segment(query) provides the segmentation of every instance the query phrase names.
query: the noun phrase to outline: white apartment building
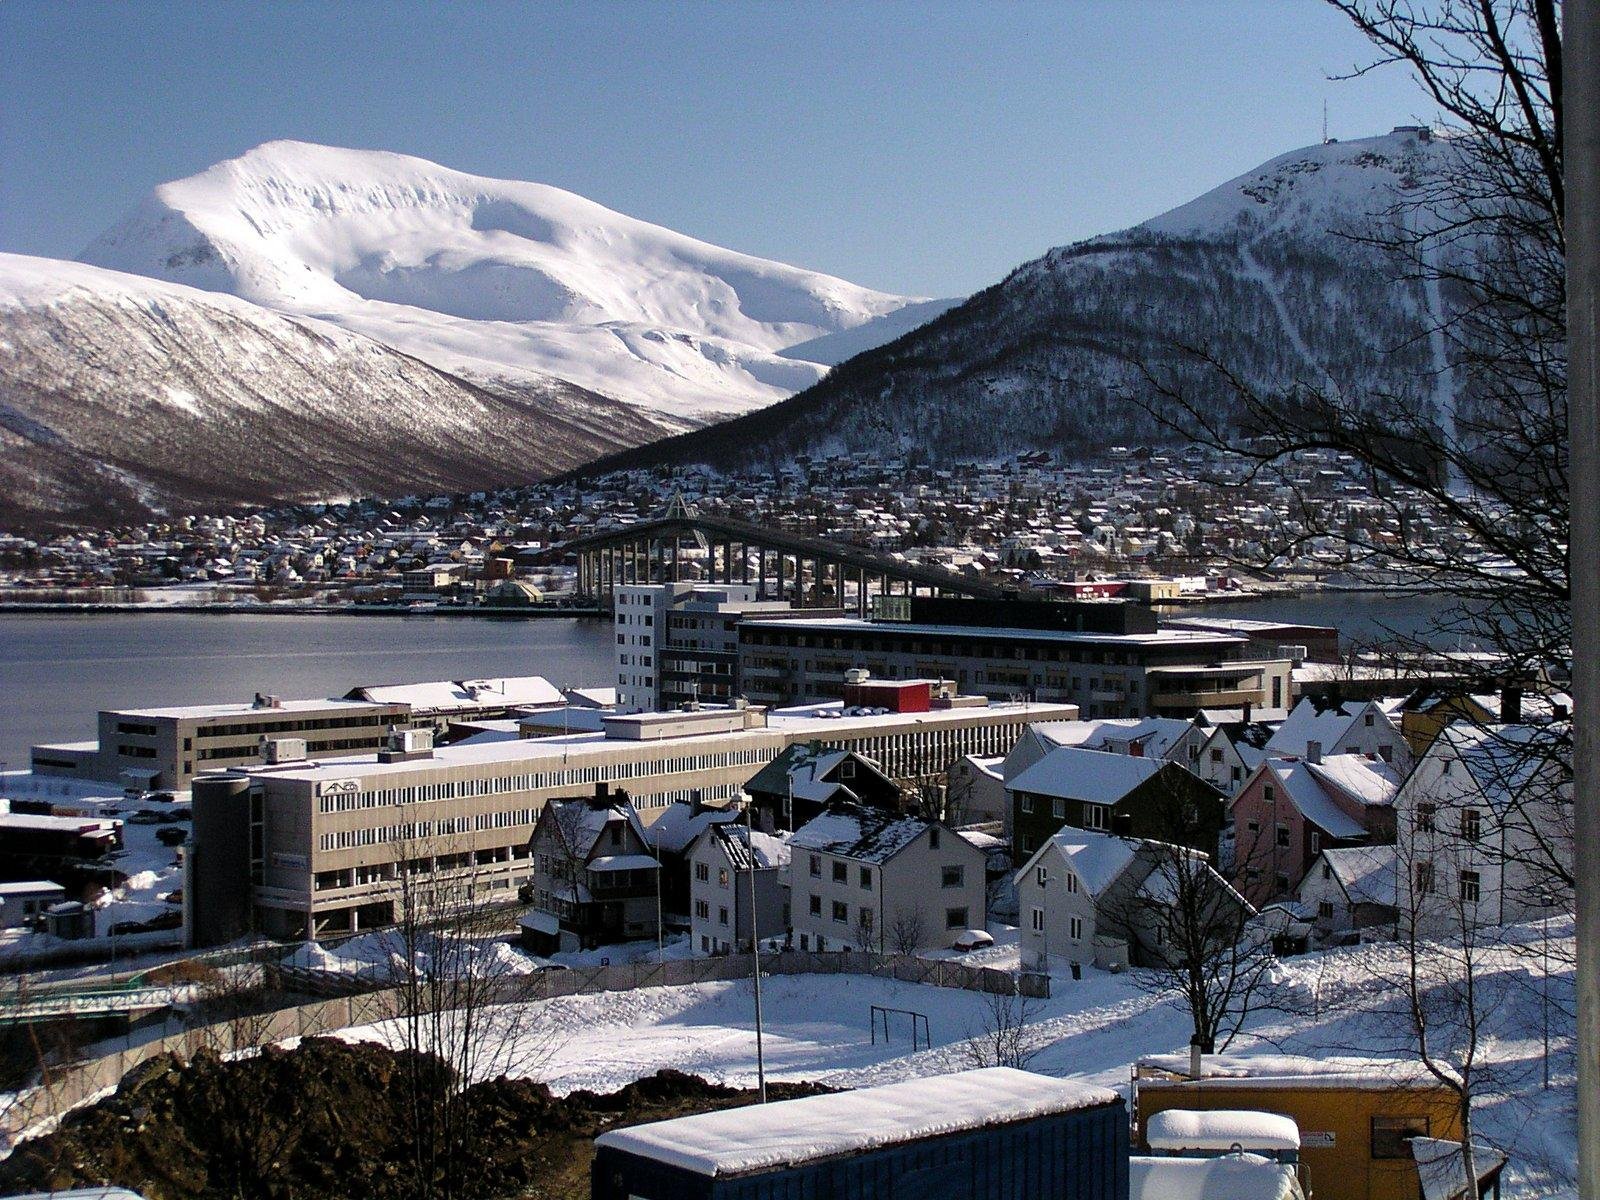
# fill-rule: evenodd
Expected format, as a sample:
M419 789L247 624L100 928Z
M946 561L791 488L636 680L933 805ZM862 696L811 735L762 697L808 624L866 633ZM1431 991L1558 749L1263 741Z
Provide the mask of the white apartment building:
M698 955L723 954L750 949L752 904L760 940L784 936L789 927L788 872L791 851L786 838L751 830L735 821L708 825L689 846L691 946Z
M816 741L869 755L893 773L929 761L947 765L967 753L1003 754L1030 723L1076 715L1072 706L1017 704L955 707L926 713L845 716L838 704L771 713L758 707L602 715L600 731L541 738L488 739L414 752L390 752L218 773L195 782L194 835L186 888L196 945L214 944L250 931L313 938L392 922L402 863L420 863L421 869L472 871L475 886L510 896L529 878L528 843L538 814L548 800L591 794L599 783L625 790L647 823L678 800L720 801L734 798L748 779L791 744Z

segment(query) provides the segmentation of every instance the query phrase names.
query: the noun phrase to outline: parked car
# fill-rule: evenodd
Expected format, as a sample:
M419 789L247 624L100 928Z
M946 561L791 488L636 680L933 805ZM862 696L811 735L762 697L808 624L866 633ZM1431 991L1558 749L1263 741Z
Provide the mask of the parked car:
M978 929L968 929L959 935L952 944L952 948L959 952L967 952L988 947L994 945L994 938L987 931Z
M173 803L177 800L175 794L169 791L156 791L145 794L144 799L151 802L162 803Z
M165 826L156 831L157 840L164 845L175 847L182 844L188 840L189 834L188 830L174 826Z

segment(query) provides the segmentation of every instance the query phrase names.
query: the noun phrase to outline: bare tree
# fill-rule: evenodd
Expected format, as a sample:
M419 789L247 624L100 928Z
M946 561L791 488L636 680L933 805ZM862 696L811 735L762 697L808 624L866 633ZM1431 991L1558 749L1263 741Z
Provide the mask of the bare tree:
M982 993L982 1026L969 1034L964 1047L964 1056L971 1066L977 1068L998 1066L1024 1070L1045 1045L1045 1039L1036 1024L1043 1003L1022 993L1018 987Z
M888 935L888 944L896 954L908 956L915 955L922 946L926 930L925 919L920 910L909 908L898 908L889 926Z
M465 1165L476 1152L476 1130L465 1089L489 1077L525 1075L553 1052L556 1038L524 1001L532 996L520 957L503 942L505 906L475 862L468 838L435 835L428 826L399 826L404 834L393 843L397 870L394 927L385 934L394 964L397 1042L405 1053L403 1070L413 1188L419 1197L450 1199L461 1194Z
M857 949L863 952L871 952L876 949L881 950L883 943L883 934L876 927L873 911L870 906L862 905L858 910L857 918L852 927L853 940Z
M1136 985L1156 994L1175 993L1190 1018L1193 1038L1204 1054L1226 1049L1251 1013L1263 1005L1270 970L1276 962L1267 932L1256 922L1253 908L1211 868L1205 855L1179 847L1147 842L1141 852L1157 861L1142 883L1106 905L1105 930L1127 941L1131 963L1144 969L1131 973Z

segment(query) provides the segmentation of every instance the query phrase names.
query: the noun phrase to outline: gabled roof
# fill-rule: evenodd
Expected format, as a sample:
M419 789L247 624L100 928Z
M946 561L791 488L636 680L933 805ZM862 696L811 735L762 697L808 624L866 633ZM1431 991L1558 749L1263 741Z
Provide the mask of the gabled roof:
M867 862L884 863L911 843L935 823L915 816L902 815L853 803L845 803L829 809L804 825L791 836L790 845L797 850L816 850Z
M737 808L702 807L697 813L689 801L677 801L664 810L642 835L646 843L659 851L676 854L682 854L698 835L710 826L739 820L741 815Z
M1110 805L1117 802L1171 764L1159 759L1059 745L1007 783L1007 789Z
M1387 762L1360 754L1335 754L1323 756L1320 762L1306 762L1307 769L1325 787L1336 788L1357 802L1366 806L1381 807L1392 805L1401 782L1399 772Z
M739 824L721 824L710 827L710 835L723 849L733 868L738 871L751 870L751 846L754 848L755 865L760 869L778 868L788 864L791 858L791 850L787 836L774 836L757 831L752 835L746 826Z
M1161 759L1194 728L1192 721L1176 718L1150 717L1139 719L1107 719L1049 722L1033 726L1044 740L1055 745L1101 750L1116 744L1134 743L1141 746L1146 756Z
M1442 747L1460 760L1487 801L1498 810L1511 806L1534 779L1554 763L1570 759L1570 729L1564 721L1539 726L1517 725L1475 726L1464 722L1454 722L1441 732L1430 754Z
M1367 829L1338 808L1311 769L1312 765L1302 759L1267 758L1263 768L1276 779L1286 795L1306 820L1334 838L1350 839L1366 837Z
M1045 858L1058 857L1069 865L1091 897L1099 897L1114 882L1137 856L1142 840L1094 831L1066 827L1054 834L1032 855L1015 876L1019 882Z
M1396 875L1397 853L1394 845L1366 845L1325 849L1320 856L1351 903L1364 903L1394 905L1396 901Z
M1295 707L1267 744L1267 750L1285 754L1305 754L1310 742L1318 742L1328 751L1337 749L1350 730L1355 720L1370 708L1376 711L1382 711L1368 701L1355 701L1338 704L1320 704L1309 696Z
M844 799L857 799L856 794L840 781L827 779L845 760L853 760L860 766L879 776L886 782L892 782L874 761L856 752L814 742L792 744L754 775L745 785L746 790L771 795L786 795L792 786L794 796L825 803L842 790Z

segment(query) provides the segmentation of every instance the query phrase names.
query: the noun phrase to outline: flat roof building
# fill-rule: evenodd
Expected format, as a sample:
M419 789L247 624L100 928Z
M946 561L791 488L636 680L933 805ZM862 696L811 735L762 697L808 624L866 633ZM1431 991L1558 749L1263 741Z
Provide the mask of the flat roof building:
M1004 754L1032 722L1073 718L1071 705L989 704L910 714L846 714L838 704L770 712L758 706L601 716L602 730L545 738L500 738L403 753L386 753L240 769L195 781L189 882L195 944L212 944L248 931L313 938L393 922L403 867L471 873L475 888L510 899L529 876L528 843L540 810L550 800L589 794L600 784L624 788L648 823L678 800L720 801L734 798L750 778L791 744L817 741L866 754L892 774L907 775L972 754Z
M952 680L959 690L997 698L1017 697L1078 704L1087 718L1189 715L1203 707L1281 707L1289 701L1291 661L1250 657L1251 641L1235 634L1158 628L1150 609L1118 602L965 601L948 598L884 597L874 618L830 617L739 623L740 681L750 701L776 704L842 697L849 672L862 669L875 678Z

